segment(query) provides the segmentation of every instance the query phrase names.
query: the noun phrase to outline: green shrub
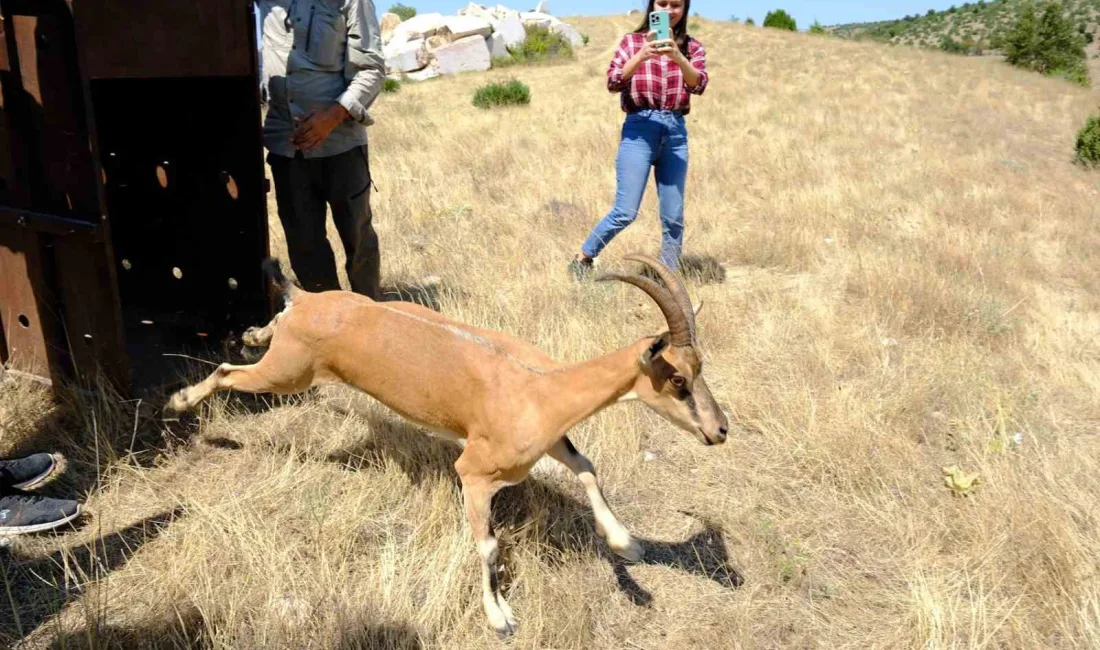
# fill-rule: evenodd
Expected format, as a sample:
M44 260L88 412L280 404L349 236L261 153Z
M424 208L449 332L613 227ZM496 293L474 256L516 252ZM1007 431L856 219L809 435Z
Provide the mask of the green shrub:
M1100 113L1089 117L1082 129L1078 132L1075 146L1077 162L1088 167L1095 167L1100 166Z
M386 78L383 83L382 91L387 93L391 93L399 91L400 86L400 82L396 79L390 78Z
M588 45L590 41L590 37L586 34L582 34L582 42L584 46Z
M744 24L747 25L754 26L755 22L753 18L750 17L746 19Z
M826 31L819 21L815 19L814 23L809 27L809 33L814 34L826 34Z
M530 103L530 91L527 85L515 79L504 82L495 82L481 86L475 92L473 99L473 105L480 108L488 108L511 105L521 105Z
M763 23L764 27L770 27L778 29L793 31L797 31L796 21L783 9L777 9L767 14Z
M574 55L570 42L560 34L552 32L549 28L535 25L525 25L526 38L521 44L509 49L510 56L517 63L536 63L559 59L572 59Z
M398 3L391 6L388 13L393 13L399 16L402 21L406 21L415 16L417 12L415 8Z

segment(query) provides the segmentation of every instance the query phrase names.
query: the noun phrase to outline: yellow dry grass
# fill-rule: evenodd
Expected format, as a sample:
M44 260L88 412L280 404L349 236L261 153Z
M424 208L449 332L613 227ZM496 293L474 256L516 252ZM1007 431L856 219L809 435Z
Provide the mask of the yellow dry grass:
M710 384L739 429L725 446L707 449L637 405L616 406L575 429L571 438L596 463L609 503L650 552L643 565L619 565L595 534L582 488L550 463L496 499L494 513L506 565L505 588L522 626L509 648L1083 648L1100 646L1100 228L1100 177L1071 165L1073 136L1098 99L1097 93L991 61L701 21L697 33L710 51L711 88L693 104L685 252L723 262L725 282L692 282ZM194 419L163 423L156 404L121 403L107 394L68 398L56 407L36 388L8 381L0 389L0 453L53 445L71 456L69 475L49 491L84 498L92 514L86 526L65 535L23 538L1 563L0 640L20 647L499 648L481 611L478 559L462 514L452 446L429 439L368 398L340 388L293 399L218 397ZM632 287L570 283L564 270L571 254L614 198L614 154L622 115L602 76L614 44L635 18L576 19L592 43L570 64L506 70L408 85L378 101L371 135L376 211L387 283L438 275L440 310L468 322L514 332L564 360L580 360L626 344L660 326L657 309ZM515 75L532 87L531 106L482 112L469 103L476 84ZM627 250L656 251L660 235L652 187L637 223L610 246L600 263L611 268ZM981 476L967 497L951 496L940 469L951 464ZM284 251L272 200L273 242Z

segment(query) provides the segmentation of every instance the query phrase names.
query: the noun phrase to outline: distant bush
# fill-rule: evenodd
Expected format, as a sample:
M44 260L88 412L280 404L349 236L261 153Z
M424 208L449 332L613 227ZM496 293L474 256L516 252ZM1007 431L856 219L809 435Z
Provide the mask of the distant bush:
M744 24L747 25L754 26L755 22L753 18L750 17L746 19Z
M488 108L511 105L522 105L530 103L530 91L528 86L515 79L505 82L495 82L481 86L475 92L473 99L473 105L480 108Z
M1037 19L1034 5L1028 4L1002 42L1007 63L1052 76L1057 76L1085 86L1089 85L1089 80L1083 38L1076 32L1071 21L1064 14L1060 4L1052 3L1046 6L1041 17Z
M396 79L390 78L386 78L383 83L382 91L387 93L391 93L399 91L400 86L400 82Z
M982 44L969 38L965 38L961 41L953 39L949 36L944 36L939 46L941 50L952 54L982 56L984 49Z
M398 15L403 22L415 16L417 12L415 8L399 3L390 6L389 12Z
M1078 132L1075 147L1077 161L1087 167L1095 167L1100 166L1100 113L1089 117L1082 129Z
M763 23L764 27L768 27L785 30L793 31L797 31L796 21L783 9L778 9L768 13L765 18Z
M809 33L814 34L826 34L826 31L819 21L815 19L814 23L809 27Z
M943 51L954 54L962 54L964 55L968 53L968 48L961 42L954 39L949 36L944 36L940 44L940 49Z

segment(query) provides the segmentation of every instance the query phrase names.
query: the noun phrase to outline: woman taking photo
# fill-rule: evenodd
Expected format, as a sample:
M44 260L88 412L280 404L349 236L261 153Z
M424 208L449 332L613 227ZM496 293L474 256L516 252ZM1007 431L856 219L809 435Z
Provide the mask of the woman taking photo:
M656 180L663 235L660 258L671 269L678 270L683 238L683 203L688 160L688 138L684 117L690 111L690 95L703 93L708 81L704 46L685 30L691 0L649 0L641 26L622 38L608 68L607 90L620 93L621 107L626 114L616 161L617 192L613 208L592 230L568 268L578 280L590 272L595 259L611 239L633 222L642 201L651 166ZM654 11L668 11L672 39L658 42L655 32L650 31L649 14Z

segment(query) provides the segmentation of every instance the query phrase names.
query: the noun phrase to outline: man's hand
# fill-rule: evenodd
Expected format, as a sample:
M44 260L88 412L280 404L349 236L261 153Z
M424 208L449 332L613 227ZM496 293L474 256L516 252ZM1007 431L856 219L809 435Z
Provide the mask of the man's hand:
M348 111L337 102L325 109L309 111L303 118L295 118L296 128L292 138L293 145L303 151L309 151L320 145L338 125L350 117Z

